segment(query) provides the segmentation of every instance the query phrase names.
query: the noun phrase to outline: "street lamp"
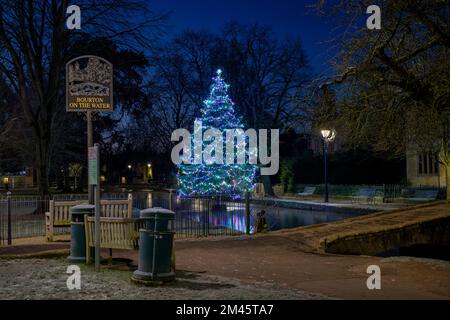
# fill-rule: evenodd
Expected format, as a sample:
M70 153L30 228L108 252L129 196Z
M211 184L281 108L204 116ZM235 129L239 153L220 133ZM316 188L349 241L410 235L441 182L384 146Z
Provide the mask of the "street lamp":
M335 131L331 129L324 129L320 131L323 139L323 144L324 164L324 177L325 183L324 198L324 202L329 202L328 185L327 158L328 148L328 144L334 140L336 135Z

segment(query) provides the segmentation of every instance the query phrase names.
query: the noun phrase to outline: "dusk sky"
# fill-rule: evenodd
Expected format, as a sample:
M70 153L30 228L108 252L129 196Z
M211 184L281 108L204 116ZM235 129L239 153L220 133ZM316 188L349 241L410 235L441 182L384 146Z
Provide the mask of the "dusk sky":
M219 31L225 23L232 20L247 24L257 23L263 25L268 25L272 27L275 35L281 39L286 36L291 37L300 37L302 41L312 67L319 73L326 72L327 68L326 62L329 55L328 46L325 42L330 39L333 26L326 18L320 17L307 6L315 2L312 0L223 0L219 1L197 0L153 0L153 9L158 12L171 12L169 23L170 27L169 34L172 35L185 29L204 29L212 31Z

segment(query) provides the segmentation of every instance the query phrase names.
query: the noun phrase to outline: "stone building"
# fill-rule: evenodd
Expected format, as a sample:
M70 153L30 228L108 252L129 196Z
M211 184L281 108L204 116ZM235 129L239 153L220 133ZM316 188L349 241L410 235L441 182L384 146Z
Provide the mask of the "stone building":
M446 186L446 169L444 165L438 162L438 156L436 153L428 152L419 152L411 149L406 152L407 178L408 183L413 186L442 187Z

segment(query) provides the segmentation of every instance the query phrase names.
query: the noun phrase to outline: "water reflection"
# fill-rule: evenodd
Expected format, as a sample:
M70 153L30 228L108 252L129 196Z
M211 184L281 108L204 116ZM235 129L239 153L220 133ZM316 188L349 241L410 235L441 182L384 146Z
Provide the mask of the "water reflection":
M209 224L208 228L214 228L219 229L224 228L242 233L246 233L246 223L244 207L244 203L226 202L222 202L218 204L207 199L182 199L174 197L172 206L175 210L177 214L177 220L180 225L189 225L190 223L203 224ZM362 213L347 213L328 211L323 211L282 208L275 206L264 206L251 204L250 209L250 232L254 233L257 213L264 209L266 213L265 216L270 230L277 230L330 222L331 222L359 215ZM140 209L151 207L160 207L169 208L169 201L167 193L157 192L150 192L144 193L133 193L134 205L133 215L137 217Z

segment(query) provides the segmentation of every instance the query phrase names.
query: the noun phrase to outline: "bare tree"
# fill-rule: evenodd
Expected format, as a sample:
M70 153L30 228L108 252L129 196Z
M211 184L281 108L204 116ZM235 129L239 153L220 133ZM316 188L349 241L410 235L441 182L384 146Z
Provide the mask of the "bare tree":
M151 65L150 80L146 88L146 99L141 107L137 106L133 113L135 122L131 131L134 138L138 132L146 132L146 139L140 141L147 145L151 143L162 153L169 153L172 146L171 135L174 130L180 128L190 128L196 115L200 113L210 81L212 73L212 55L216 36L202 31L197 32L187 31L182 33L169 42L154 50L149 60Z
M0 0L0 71L18 98L26 123L21 124L31 128L35 145L35 164L39 194L45 197L48 193L48 179L50 155L53 141L52 130L57 112L63 105L63 84L65 63L71 55L70 47L82 33L89 33L113 39L124 47L149 46L162 17L152 13L144 1L107 0L101 1L91 0L77 1L82 13L82 31L70 31L65 28L65 19L68 0L46 0L41 1L23 0L12 1Z
M225 68L227 78L231 84L231 94L236 101L237 111L242 114L248 127L258 128L274 128L282 130L289 127L300 129L305 128L305 112L309 109L305 99L307 87L311 79L312 72L299 39L287 39L281 42L273 36L271 28L257 25L244 26L231 22L225 29L221 42L218 47L218 54L217 63ZM265 189L269 194L273 194L270 176L261 176Z
M255 128L282 128L286 126L293 126L303 110L301 97L305 95L307 86L311 79L312 70L309 65L300 40L296 39L288 39L280 41L274 37L270 28L256 25L250 26L245 26L234 23L230 23L225 29L222 41L219 47L217 63L222 64L232 84L231 91L237 102L237 107L245 117L248 125Z
M158 143L164 151L170 150L171 144L170 137L173 130L179 128L188 128L192 126L194 117L199 114L211 83L211 78L218 68L222 68L227 82L231 84L230 95L236 103L236 110L243 118L248 127L259 128L284 128L290 126L297 126L303 110L302 96L306 96L306 87L309 83L311 71L300 42L296 40L277 41L269 28L258 26L244 26L232 23L226 26L220 34L214 34L204 31L186 31L163 47L157 50L150 60L152 67L152 81L150 82L146 107L136 115L137 128L142 128L146 124L153 141ZM266 190L271 190L270 180L266 180Z
M335 38L340 50L334 61L337 76L322 83L321 88L333 86L340 91L339 115L338 119L349 143L371 145L377 150L384 151L389 150L397 154L403 154L408 147L423 151L438 152L440 161L446 166L448 198L450 198L450 156L449 152L450 124L450 58L449 54L450 36L448 23L450 16L450 9L446 1L436 0L426 1L412 0L386 1L381 2L382 16L382 30L368 30L362 21L366 16L366 8L373 3L369 1L339 1L337 5L330 4L327 8L328 1L319 1L321 10L340 17L344 33Z

